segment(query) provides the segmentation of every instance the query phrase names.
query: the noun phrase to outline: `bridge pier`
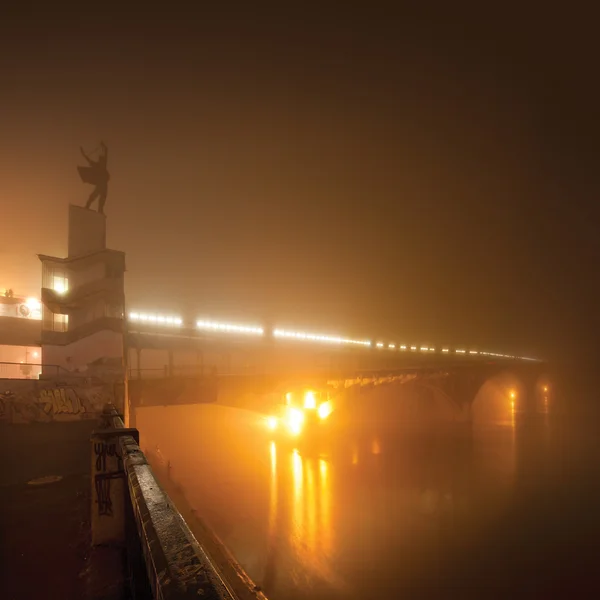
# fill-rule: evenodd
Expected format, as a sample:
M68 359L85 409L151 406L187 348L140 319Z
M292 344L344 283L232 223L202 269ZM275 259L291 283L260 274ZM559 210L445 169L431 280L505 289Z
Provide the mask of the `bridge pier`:
M487 376L477 371L455 371L447 374L445 379L441 386L442 390L455 404L459 410L462 421L470 421L472 416L472 405L479 391L487 379Z
M538 410L538 400L540 397L539 373L525 373L520 375L521 386L522 384L523 398L521 399L520 408L521 412L528 414L535 414Z

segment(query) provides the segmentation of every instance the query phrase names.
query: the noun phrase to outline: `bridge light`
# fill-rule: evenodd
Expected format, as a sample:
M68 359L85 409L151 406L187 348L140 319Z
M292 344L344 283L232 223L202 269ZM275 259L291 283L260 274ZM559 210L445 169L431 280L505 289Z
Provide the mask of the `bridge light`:
M470 349L469 354L478 354L478 351L472 350L471 351Z
M381 342L377 342L376 344L377 348L383 348L384 346L385 345Z
M431 352L435 352L435 348L429 348L430 353Z
M427 347L421 347L420 350L424 352L428 351L430 349Z
M389 349L394 350L396 348L395 344L389 344L388 347Z
M183 321L178 317L149 314L134 312L129 312L129 321L140 321L160 325L181 326Z
M449 349L447 348L443 348L442 351L444 353L448 353L449 351Z
M400 348L401 350L406 351L407 347L406 345L401 345Z
M269 429L274 430L277 428L278 422L277 418L274 416L269 416L266 421Z
M543 386L543 391L546 392L548 392L548 386L546 385Z
M369 347L373 344L370 341L362 340L357 340L336 336L332 336L312 333L289 331L291 330L278 329L274 329L273 333L274 337L286 339L292 339L322 342L327 343L357 345Z
M261 327L241 325L201 320L196 321L196 327L199 329L229 333L239 333L257 335L263 335L264 331Z
M411 351L416 351L417 349L417 347L416 346L412 346L410 347Z
M466 351L462 349L458 349L454 351L456 352L454 353L465 354L466 352Z

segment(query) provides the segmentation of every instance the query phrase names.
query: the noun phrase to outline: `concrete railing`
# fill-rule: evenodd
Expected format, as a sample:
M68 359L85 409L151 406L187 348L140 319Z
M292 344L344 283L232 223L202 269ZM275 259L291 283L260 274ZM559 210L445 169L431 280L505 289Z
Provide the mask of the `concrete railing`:
M122 418L112 405L107 405L103 411L101 428L95 431L92 438L92 546L120 546L126 550L126 578L131 596L136 598L181 599L202 597L207 600L221 600L237 598L257 598L263 595L250 587L239 593L239 582L235 582L236 594L194 536L183 518L159 483L139 446L138 430L125 427Z

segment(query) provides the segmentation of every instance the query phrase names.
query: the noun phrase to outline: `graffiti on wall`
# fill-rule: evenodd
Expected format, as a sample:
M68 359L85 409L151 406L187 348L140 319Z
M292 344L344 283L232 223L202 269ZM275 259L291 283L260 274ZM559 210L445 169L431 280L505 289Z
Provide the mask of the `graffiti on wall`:
M40 402L43 406L43 409L46 414L69 414L74 415L86 412L84 404L72 387L59 387L52 389L46 389L40 390Z
M118 453L115 442L102 441L94 443L95 465L94 485L96 494L96 501L99 516L113 516L113 505L111 491L111 481L114 479L121 479L124 475L122 459L121 455ZM115 458L117 462L115 466Z
M10 382L10 388L0 392L0 420L13 423L62 421L97 418L104 405L109 402L118 406L122 404L122 400L117 393L113 384L99 384L91 385L83 383L70 385L47 382L41 384L37 381L18 380Z

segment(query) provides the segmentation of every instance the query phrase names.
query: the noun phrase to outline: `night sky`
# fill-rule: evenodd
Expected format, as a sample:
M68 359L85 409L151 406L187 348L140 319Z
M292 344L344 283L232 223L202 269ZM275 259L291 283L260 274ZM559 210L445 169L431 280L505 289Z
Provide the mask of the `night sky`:
M571 356L573 347L584 348L598 322L598 141L597 42L592 35L594 20L569 3L570 14L501 6L503 13L433 12L428 17L369 9L369 13L307 8L262 11L252 2L242 12L190 3L190 13L163 3L155 14L91 3L62 16L60 9L4 8L0 22L0 198L3 226L0 241L0 288L11 287L18 293L39 295L40 266L35 253L66 255L67 203L84 204L91 189L78 180L79 146L92 151L102 139L108 144L111 179L107 204L109 247L126 251L128 307L247 323L270 321L280 326L414 343L467 345L548 357Z

